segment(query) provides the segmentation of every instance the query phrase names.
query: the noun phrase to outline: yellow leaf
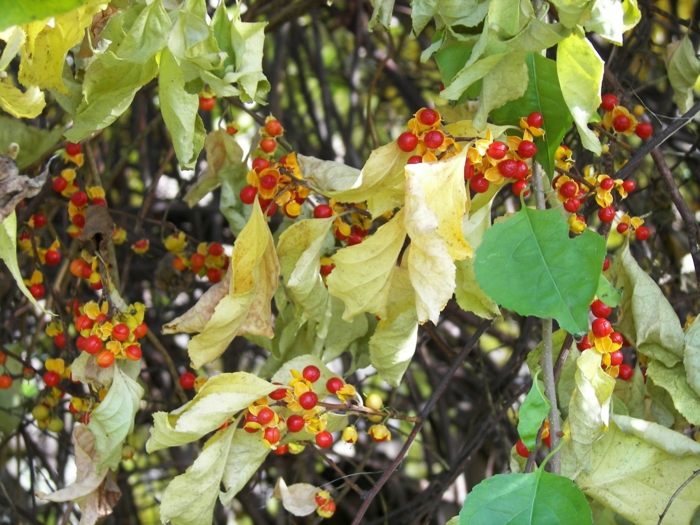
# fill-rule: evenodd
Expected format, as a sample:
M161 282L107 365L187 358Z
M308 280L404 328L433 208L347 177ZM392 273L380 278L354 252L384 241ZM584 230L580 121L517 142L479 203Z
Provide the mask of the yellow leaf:
M249 220L234 243L227 291L226 284L217 285L201 298L199 302L187 312L164 327L164 333L200 331L189 343L188 350L193 366L197 368L218 358L236 335L250 334L273 337L271 301L278 284L279 265L271 234L259 205L256 200Z
M44 95L38 87L32 86L23 92L15 86L11 78L8 77L0 79L0 107L8 113L17 118L33 118L39 115L45 106L45 102Z
M402 209L393 218L360 244L341 249L332 258L336 267L327 279L329 293L343 301L346 307L343 317L346 321L359 313L369 312L383 317L387 296L389 279L405 239L404 213Z

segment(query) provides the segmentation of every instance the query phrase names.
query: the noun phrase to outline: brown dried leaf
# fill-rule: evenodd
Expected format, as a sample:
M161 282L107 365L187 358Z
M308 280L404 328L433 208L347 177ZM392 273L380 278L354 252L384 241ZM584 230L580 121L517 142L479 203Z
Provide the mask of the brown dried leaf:
M35 196L41 189L46 181L48 170L44 171L41 175L31 178L20 174L16 164L14 160L8 156L0 155L0 222L3 222L14 210L21 200Z

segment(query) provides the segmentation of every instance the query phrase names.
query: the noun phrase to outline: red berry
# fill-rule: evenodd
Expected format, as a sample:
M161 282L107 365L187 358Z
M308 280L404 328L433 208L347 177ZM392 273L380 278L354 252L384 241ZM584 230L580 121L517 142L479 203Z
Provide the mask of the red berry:
M148 330L148 326L144 323L141 323L135 328L133 332L136 339L140 339L147 335Z
M323 431L316 434L315 439L316 444L321 448L329 448L333 443L333 437L331 433L327 431Z
M470 187L474 192L479 193L485 193L489 188L489 181L482 175L476 175L470 179L469 183Z
M317 404L318 400L318 396L312 391L307 391L299 396L299 403L304 409L309 410L313 408Z
M617 366L622 364L624 357L622 351L618 350L619 351L612 352L610 355L610 362L611 366Z
M333 211L332 207L326 204L318 204L314 209L314 218L328 218L333 215Z
M614 220L616 212L615 208L613 206L609 206L604 208L600 208L598 211L598 216L601 222L608 223L612 222Z
M270 427L265 429L264 434L264 439L270 444L274 444L278 442L281 438L281 434L279 429L275 427Z
M278 388L269 394L269 397L277 401L284 399L285 396L287 392L287 389L283 388Z
M221 281L222 277L222 273L220 269L216 268L209 268L207 271L206 276L207 274L207 279L212 283L217 283Z
M613 332L612 324L607 319L603 318L598 318L593 321L592 326L592 331L596 337L601 338L606 336Z
M596 299L591 305L590 309L593 314L597 317L602 318L608 318L612 312L612 308L607 305L598 299Z
M51 266L55 266L59 264L61 260L61 255L59 251L50 249L45 253L45 261L46 265Z
M500 159L504 158L508 150L508 146L504 143L500 141L493 141L489 146L487 150L487 155L492 158L496 160L500 160Z
M410 159L407 160L407 164L415 164L422 163L422 157L419 155L415 155L408 158Z
M364 238L365 237L359 234L353 233L348 237L347 241L348 245L355 245L360 244L363 240Z
M44 297L46 292L45 287L42 283L39 283L32 285L28 288L31 294L34 298L38 300L43 298Z
M199 109L206 112L211 112L214 107L216 102L214 97L210 97L200 96L199 99Z
M112 337L118 341L122 342L128 340L130 333L130 331L127 325L123 323L120 323L113 326L112 333Z
M625 132L630 128L631 124L631 120L627 116L623 115L619 115L614 118L612 123L614 128L617 132Z
M62 176L57 176L52 179L52 187L55 192L60 193L64 191L68 185L68 183L65 178L61 177Z
M260 185L262 188L270 190L275 188L277 184L277 179L273 174L268 174L260 177Z
M607 257L606 257L603 262L602 269L603 271L607 271L609 268L611 263L609 258Z
M527 182L523 180L518 180L511 185L511 191L515 196L519 196L524 193L524 196L527 197L529 193Z
M43 381L47 387L55 387L59 384L61 379L60 375L56 372L52 371L46 371L43 376Z
M578 185L572 181L568 181L561 185L558 191L562 196L566 198L570 198L575 197L578 192Z
M410 132L404 132L398 137L397 142L398 146L402 151L407 152L412 152L416 147L418 143L418 137Z
M581 206L581 202L579 199L575 198L569 198L564 202L564 206L565 210L571 213L575 213L579 210Z
M438 112L432 109L428 108L424 108L418 112L418 117L419 121L423 124L427 126L431 126L435 124L435 123L439 121L440 117Z
M241 189L239 196L242 202L249 205L253 203L257 194L257 190L254 186L248 185Z
M504 160L498 164L498 170L500 174L504 177L509 178L515 178L518 170L518 165L516 161L511 159L506 159L508 160Z
M527 122L529 126L539 128L543 126L544 120L543 115L539 112L531 112L527 118Z
M638 227L635 231L635 235L636 239L640 241L644 241L648 239L651 233L649 228L643 225Z
M46 224L46 216L42 213L38 212L38 213L33 214L32 219L33 217L33 221L34 227L38 229L44 227Z
M5 373L0 375L0 390L4 390L8 389L12 386L13 380L13 379L9 374Z
M196 377L194 373L188 371L182 373L179 378L180 385L183 389L188 390L194 388Z
M65 149L67 154L71 156L79 155L82 151L82 147L80 143L76 143L68 142L65 145Z
M274 152L277 146L276 140L272 138L263 138L259 143L260 149L266 153L270 153Z
M628 194L633 192L636 188L636 184L634 180L628 179L623 182L622 186L623 188Z
M532 141L526 140L520 141L517 151L518 155L524 158L530 158L535 156L538 150L536 145Z
M601 100L601 107L606 111L611 111L619 104L619 100L617 96L611 93L607 93L602 95Z
M265 124L265 129L266 133L273 137L281 135L283 132L283 128L280 122L275 119L271 119L273 120L268 120Z
M220 243L216 242L212 242L208 247L208 253L213 256L217 257L223 254L224 252L223 246Z
M190 263L191 269L193 273L197 273L201 270L205 263L205 256L199 253L195 252L190 258Z
M517 170L516 173L515 178L522 180L526 179L529 174L529 168L527 164L523 161L516 161Z
M616 228L618 233L622 234L626 232L629 228L629 224L620 222Z
M627 381L631 379L634 373L634 369L632 366L623 363L619 367L618 377L623 380Z
M515 446L516 452L519 455L524 458L530 457L529 456L530 452L522 440L523 439L518 439Z
M103 348L103 343L101 339L96 335L89 335L85 340L83 344L83 350L88 353L94 355L98 354Z
M593 347L593 344L591 343L589 338L587 334L586 333L577 344L577 349L582 352Z
M54 336L53 340L54 344L57 348L61 349L65 348L66 340L65 334L62 332Z
M615 184L613 179L609 177L605 177L607 178L602 179L600 183L600 187L604 190L611 190L614 186Z
M289 448L288 444L278 445L277 448L272 452L276 455L279 456L285 455L289 452Z
M610 334L610 338L613 343L623 345L624 343L624 338L621 333L615 331Z
M329 393L334 394L344 386L344 381L339 377L331 377L326 383L326 388Z
M323 277L327 277L332 272L336 265L332 264L328 264L330 265L321 265L320 268L320 273Z
M86 206L88 202L88 194L83 191L78 191L71 196L70 200L76 207L80 208Z
M81 332L84 330L90 330L95 322L85 315L81 315L74 319L74 324L77 331Z
M305 426L305 422L302 416L295 414L288 416L286 421L287 427L290 432L298 432L302 430Z
M136 361L142 358L142 348L138 345L129 345L125 350L125 354L128 359Z
M271 422L274 418L275 414L273 410L268 407L263 407L258 413L257 417L258 421L261 425L265 425Z
M277 204L273 201L267 199L263 199L259 198L259 200L261 207L267 216L270 217L276 213L278 208Z
M313 365L309 365L304 368L302 372L302 376L308 381L313 383L319 379L321 375L319 368Z
M435 149L440 147L444 141L444 136L442 132L435 130L426 133L423 140L426 146L431 149Z
M653 125L649 122L639 122L635 128L635 132L642 140L646 140L652 136L653 132Z
M468 180L472 178L474 174L474 168L468 158L467 158L465 162L464 171L464 180Z
M270 162L268 160L261 157L256 157L255 159L254 157L252 164L252 168L258 173L267 168L270 166Z
M85 225L86 220L84 215L79 213L76 213L71 219L72 223L79 228L83 228Z

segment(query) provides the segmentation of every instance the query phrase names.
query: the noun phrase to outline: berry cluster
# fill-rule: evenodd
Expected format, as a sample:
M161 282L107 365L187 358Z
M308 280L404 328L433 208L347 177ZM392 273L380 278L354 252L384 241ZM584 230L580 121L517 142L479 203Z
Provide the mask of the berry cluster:
M198 244L194 252L190 254L187 250L187 240L183 231L178 233L169 235L164 242L166 249L175 256L172 261L173 268L179 272L189 271L201 277L205 277L212 283L217 283L222 279L230 263L230 258L224 253L224 249L221 243L215 242L207 243L203 242Z
M548 419L543 422L542 430L540 435L542 442L547 448L551 448L551 444L550 425ZM516 453L520 456L524 458L528 458L531 452L527 447L524 442L520 437L515 445Z
M86 252L82 252L78 258L72 260L69 266L70 273L75 277L80 279L84 279L93 290L101 290L103 286L102 279L98 271L98 259Z
M644 108L641 106L636 106L631 113L625 106L621 105L617 96L612 93L607 93L602 95L600 108L605 112L602 119L602 125L605 130L618 134L631 136L633 133L643 140L649 139L653 133L653 125L647 120L637 120L644 117Z
M622 348L632 346L622 334L614 330L613 324L609 319L613 313L613 309L597 298L590 306L591 318L591 329L577 344L578 350L582 352L591 348L603 355L601 366L613 378L618 377L626 381L632 378L635 369L629 364L624 363L625 358Z
M406 160L408 164L436 161L440 158L445 158L458 153L460 149L453 138L442 128L441 115L436 110L429 108L421 108L407 124L408 131L403 132L397 139L397 145L402 151L414 154Z
M348 245L356 245L361 243L368 234L372 224L372 220L369 214L365 203L339 203L331 199L327 205L325 204L318 205L314 210L314 217L319 218L331 217L335 213L335 218L333 222L333 234L337 240Z

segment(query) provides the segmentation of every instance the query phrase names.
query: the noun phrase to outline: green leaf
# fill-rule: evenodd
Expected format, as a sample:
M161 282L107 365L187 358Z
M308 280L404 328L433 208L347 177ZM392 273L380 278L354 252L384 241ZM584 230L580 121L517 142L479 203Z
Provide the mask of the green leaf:
M233 438L238 432L244 433L233 425L222 432L218 432L207 441L202 452L191 466L182 474L174 478L167 487L163 494L160 509L161 520L176 525L208 525L212 523L215 504L219 493L218 489L226 468ZM240 457L239 461L244 464L247 458Z
M607 305L611 307L616 307L620 304L621 298L621 294L608 280L602 273L599 279L597 291L596 292L596 296Z
M692 389L687 380L686 375L686 371L682 363L672 367L667 367L655 360L651 360L648 365L647 370L647 378L653 381L654 385L661 387L669 393L676 409L690 423L696 425L700 425L700 396Z
M3 3L3 13L0 19L0 30L16 25L22 25L33 21L45 19L80 7L85 2L82 0L53 0L49 2L38 2L35 0L11 0L13 1Z
M519 436L529 450L533 450L536 444L536 440L539 429L549 413L551 405L543 393L544 387L537 374L533 378L532 386L519 410L517 427Z
M556 209L543 211L522 208L519 212L503 221L493 225L486 233L476 253L475 266L477 280L484 291L498 303L522 315L533 315L544 318L554 317L564 329L575 334L585 333L588 328L588 309L595 293L605 253L605 242L601 236L589 230L574 239L569 239L567 222Z
M121 366L114 366L114 373L111 385L107 394L96 409L92 413L88 427L95 439L95 446L99 465L104 465L115 470L122 458L122 446L124 441L133 428L135 416L144 393L143 388L133 379L122 370Z
M693 103L694 94L693 88L700 75L700 61L697 57L696 51L690 38L686 35L680 41L670 44L667 48L667 58L666 62L669 80L674 92L674 101L678 106L681 112L689 110Z
M508 47L513 50L525 52L531 52L535 53L542 58L541 51L553 47L570 33L569 29L565 28L562 24L547 22L533 17L529 19L528 23L525 27L519 34L507 41Z
M528 524L537 525L547 523L560 523L570 525L587 525L592 524L591 510L584 495L570 479L546 472L541 468L532 473L526 474L498 474L479 483L468 496L459 516L459 525L485 525Z
M259 435L239 431L234 434L230 447L222 480L225 490L218 495L223 505L229 505L235 496L242 490L249 480L257 471L271 450L264 442Z
M595 0L551 0L551 4L556 7L558 18L567 28L573 28L579 25L583 25L589 18Z
M252 374L244 372L225 373L209 378L193 399L172 413L158 412L154 414L154 425L151 430L151 435L146 445L146 449L149 453L168 447L177 446L194 441L219 427L253 402L273 391L276 386Z
M623 37L624 32L634 27L641 17L639 10L636 6L632 6L627 2L628 6L624 6L619 0L595 0L591 12L590 19L586 22L585 27L586 31L591 31L596 33L605 39L617 45L622 45ZM633 10L636 9L636 16Z
M532 112L540 112L544 118L543 128L546 132L543 137L534 139L539 149L535 159L543 166L549 176L553 177L555 173L554 155L564 136L571 126L572 122L571 114L567 111L565 102L559 86L556 63L552 60L546 58L537 53L528 53L525 58L528 68L529 79L525 93L522 97L494 111L491 119L494 123L512 125L517 126L521 117L526 117Z
M508 59L511 53L498 53L488 55L483 58L477 60L471 64L468 62L454 77L451 81L439 95L448 100L458 100L475 83L483 78L490 72L501 65L502 62Z
M369 29L372 30L378 25L388 29L391 21L394 5L394 0L371 0L373 10L372 15L368 24Z
M186 168L193 167L202 148L204 143L203 125L198 115L199 98L197 94L188 93L185 89L185 80L177 60L170 51L166 49L161 53L159 81L159 98L162 115L171 137L176 154L180 163Z
M601 102L600 93L603 75L604 63L590 42L584 36L574 33L558 43L557 52L557 72L560 86L563 97L576 125L584 147L599 156L601 149L600 142L593 131L588 128L588 122L597 118L597 110Z
M641 525L654 525L676 490L700 467L700 455L680 456L676 452L692 449L695 445L685 444L691 440L678 432L664 433L662 440L654 438L647 440L647 436L658 433L658 427L646 427L644 432L636 435L625 432L613 421L608 432L594 444L591 455L592 465L590 470L579 473L575 479L576 483L588 496L634 523ZM678 493L665 516L664 523L673 524L691 523L691 518L697 511L700 498L700 484L697 480ZM646 423L639 420L630 420L629 428ZM562 470L567 473L566 456L562 456ZM654 446L664 440L667 444L662 448Z
M0 116L0 151L7 151L10 144L15 143L19 145L19 153L16 160L18 168L22 170L36 163L50 152L54 150L62 135L63 131L61 127L56 127L50 130L28 125L15 119Z
M166 46L168 36L173 26L172 20L163 6L163 0L156 0L143 8L128 28L123 38L117 41L109 48L115 55L124 60L142 64L149 60L162 50Z
M479 107L474 119L474 125L481 130L486 124L486 119L491 111L521 97L526 90L528 83L528 69L524 53L514 52L496 68L487 73L482 80L482 87L479 100Z
M22 420L23 409L22 405L24 401L22 394L22 381L19 379L15 379L9 389L0 390L0 438L6 438L15 432ZM4 372L15 376L21 376L23 367L21 362L12 358L8 358L5 363L4 368ZM20 355L23 349L21 344L16 343L4 344L5 348Z
M235 71L230 77L232 81L236 81L241 93L241 100L248 102L255 100L260 100L269 89L269 84L262 71L262 64L266 22L243 22L240 18L240 14L237 9L231 25L231 44L234 51L235 61Z
M135 64L119 58L110 51L106 51L92 62L86 72L83 88L83 99L73 120L73 127L64 133L67 139L74 142L79 142L95 131L101 130L111 124L129 108L137 91L156 76L158 71L157 61L153 58L142 64Z
M619 252L614 265L616 279L615 286L623 291L619 309L618 329L631 341L640 353L657 360L670 367L682 360L685 337L676 313L657 284L637 263L626 244Z
M683 361L686 373L686 377L689 385L694 390L696 394L700 395L700 316L697 316L685 333L685 346L684 350Z
M243 151L234 138L224 130L218 129L207 134L204 144L207 158L207 167L194 184L188 188L184 200L190 207L194 207L203 197L221 185L222 181L226 181L237 176L245 167L243 160Z
M398 386L415 352L417 342L418 322L416 313L414 291L410 281L408 271L404 268L397 268L393 270L388 291L388 298L386 317L381 318L369 342L370 361L382 378L393 386Z
M513 37L522 30L529 20L534 17L534 11L532 4L529 0L492 0L488 3L488 24L494 29L499 32L499 36L503 38Z

